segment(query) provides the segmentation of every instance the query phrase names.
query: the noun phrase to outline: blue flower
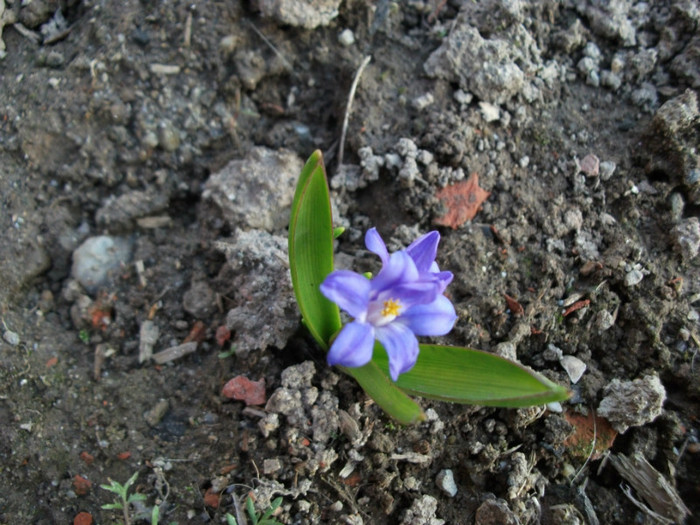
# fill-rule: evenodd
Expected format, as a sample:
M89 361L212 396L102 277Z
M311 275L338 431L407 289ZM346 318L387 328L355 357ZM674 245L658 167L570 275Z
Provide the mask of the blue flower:
M411 369L416 364L419 348L416 336L435 336L447 334L452 328L457 317L453 305L442 293L453 278L452 272L440 271L435 261L440 235L436 230L416 239L407 249L390 254L376 229L372 227L365 236L366 248L381 257L383 269L371 280L355 272L344 270L333 271L319 287L324 296L335 303L354 319L342 328L333 342L327 356L328 365L340 365L348 367L359 367L371 361L375 338L380 341L388 354L390 376L395 382L399 375Z

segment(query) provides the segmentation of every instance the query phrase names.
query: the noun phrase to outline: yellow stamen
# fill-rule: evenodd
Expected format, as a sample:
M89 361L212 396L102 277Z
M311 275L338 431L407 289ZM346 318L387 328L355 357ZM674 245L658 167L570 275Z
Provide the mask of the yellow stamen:
M399 315L401 308L401 306L399 302L393 299L390 299L383 302L383 308L381 311L381 315L384 317L394 316L395 317Z

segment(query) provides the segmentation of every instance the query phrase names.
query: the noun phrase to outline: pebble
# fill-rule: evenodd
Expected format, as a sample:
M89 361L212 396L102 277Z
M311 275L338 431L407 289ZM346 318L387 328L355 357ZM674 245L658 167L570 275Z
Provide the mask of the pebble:
M636 286L638 284L643 280L644 275L641 271L637 269L633 269L625 275L624 280L625 286L630 287Z
M338 35L338 42L345 47L349 47L355 43L355 37L353 31L349 29L345 29Z
M614 173L617 167L615 162L611 161L604 161L599 164L599 175L602 181L606 181L610 179Z
M458 490L457 486L454 479L453 471L450 469L444 469L439 472L437 476L436 481L438 487L451 497L453 497L457 494Z
M562 357L560 360L561 365L567 373L572 383L575 384L579 381L588 366L583 361L576 357L567 355Z
M183 298L183 309L197 319L205 319L215 312L216 309L215 294L205 281L197 281L192 283L190 289L185 292Z
M158 127L158 138L159 144L164 151L171 152L176 151L180 144L180 138L179 133L171 122L165 121Z
M18 334L10 330L6 330L3 334L3 340L12 346L17 346L20 342L20 338Z
M400 525L443 525L445 521L434 516L437 510L437 499L429 495L424 495L419 498L415 499L404 515Z
M259 3L259 7L264 17L272 17L282 24L309 29L313 29L330 24L332 20L338 16L339 12L339 6L343 0L317 0L310 2L307 0L268 0Z
M434 97L432 93L428 92L413 99L412 104L416 110L420 111L426 108L434 103Z
M72 276L90 293L96 292L98 288L106 283L110 272L118 269L130 260L132 247L130 240L121 237L103 236L97 236L86 239L73 253Z
M153 350L154 346L157 341L160 334L160 330L154 322L150 320L146 320L142 322L140 329L139 342L139 363L143 363L151 358L153 354Z
M499 120L500 116L500 111L499 107L495 105L485 101L480 101L479 106L482 117L486 122L493 122Z

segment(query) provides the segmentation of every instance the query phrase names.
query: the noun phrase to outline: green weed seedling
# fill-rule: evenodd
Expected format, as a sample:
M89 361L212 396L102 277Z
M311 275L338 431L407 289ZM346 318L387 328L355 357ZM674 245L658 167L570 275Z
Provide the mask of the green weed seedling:
M146 500L146 495L137 493L129 494L129 490L137 478L138 473L134 473L134 475L126 481L123 485L118 482L108 478L111 484L107 485L101 485L102 488L119 496L113 503L103 505L101 509L110 510L122 510L124 518L124 525L131 525L131 520L130 505L135 502ZM158 513L155 513L155 525L156 525L158 520Z
M246 510L253 525L284 525L270 517L280 506L282 504L283 498L279 497L273 500L269 508L260 515L256 512L252 498L249 495L246 500ZM239 525L236 519L231 515L227 513L225 517L228 525Z

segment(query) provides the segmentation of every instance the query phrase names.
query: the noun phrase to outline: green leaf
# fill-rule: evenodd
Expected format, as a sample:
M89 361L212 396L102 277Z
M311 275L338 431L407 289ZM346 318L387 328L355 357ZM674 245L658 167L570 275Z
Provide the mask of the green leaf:
M363 389L387 414L403 424L413 424L427 419L421 407L404 392L389 378L388 373L380 368L374 360L361 367L355 368L340 367L342 371L354 378ZM375 355L380 354L386 355L380 343L375 342Z
M293 201L289 229L289 256L291 277L296 297L304 322L313 336L322 348L328 350L330 338L341 329L340 313L338 307L321 294L319 287L328 274L333 271L333 229L329 194L326 174L321 152L317 150L312 154L301 172Z
M489 406L508 407L520 407L544 404L549 402L566 400L569 396L567 389L556 384L526 367L493 354L467 348L437 345L421 344L417 364L408 372L400 375L396 385L410 394L443 401ZM384 373L388 373L388 357L385 351L379 351L375 350L373 360Z

